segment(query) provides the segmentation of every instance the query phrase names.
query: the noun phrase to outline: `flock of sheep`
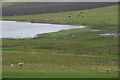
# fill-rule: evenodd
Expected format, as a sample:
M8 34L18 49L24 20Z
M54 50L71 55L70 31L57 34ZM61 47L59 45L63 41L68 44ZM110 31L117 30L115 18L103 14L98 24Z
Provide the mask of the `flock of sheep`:
M24 65L23 61L22 63L18 63L18 65L19 67ZM15 66L13 65L15 64L11 64L11 67Z
M18 63L19 68L20 67L24 66L24 65L23 61L22 63ZM106 71L111 71L111 69L109 68L107 68ZM11 67L14 67L14 64L11 64Z
M24 65L23 61L22 63L18 63L19 68L20 67L24 66ZM77 15L78 18L80 15L83 19L83 17L82 13L84 12L79 12L81 13ZM108 68L104 70L108 71L112 71L111 70L110 68ZM69 13L68 17L70 18L71 17L71 13ZM14 67L14 64L11 64L11 67ZM73 34L72 37L74 36ZM16 16L16 15L15 14L15 16Z
M83 12L79 12L81 13L77 15L77 17L81 16L83 19L83 14L82 16ZM71 13L69 13L68 17L70 18L71 17Z

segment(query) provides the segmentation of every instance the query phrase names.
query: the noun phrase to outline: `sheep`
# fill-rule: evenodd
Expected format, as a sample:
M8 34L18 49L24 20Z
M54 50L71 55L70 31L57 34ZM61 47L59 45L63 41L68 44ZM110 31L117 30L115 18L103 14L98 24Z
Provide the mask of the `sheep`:
M70 18L72 16L69 15L68 17Z
M111 64L114 64L116 62L111 62Z
M25 64L23 63L19 63L18 66L23 66Z
M70 35L73 37L74 37L74 35Z
M111 71L111 69L109 68L107 68L106 71Z
M11 64L11 68L12 67L15 65Z

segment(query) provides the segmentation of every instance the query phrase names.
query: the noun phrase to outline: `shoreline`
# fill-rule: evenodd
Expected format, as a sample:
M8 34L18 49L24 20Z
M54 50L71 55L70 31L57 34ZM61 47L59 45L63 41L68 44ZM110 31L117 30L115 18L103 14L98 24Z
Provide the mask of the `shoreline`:
M31 22L18 22L18 21L3 21L3 22L1 21L2 23L5 24L3 27L6 27L3 29L4 33L3 33L3 36L2 39L9 39L10 38L10 39L20 39L20 38L23 38L23 39L33 39L33 38L37 38L38 36L37 35L47 34L47 33L50 34L50 33L61 32L62 31L72 30L72 29L83 29L83 28L88 28L88 26L83 26L83 25L63 25L63 24L59 24L59 25L58 24L49 24L49 23L31 23ZM18 35L15 35L13 34L13 36L11 35L11 31L5 32L7 27L7 24L9 25L9 24L13 24L15 25L18 26L18 29L17 30L18 30ZM28 33L26 33L26 31L23 30L23 31L20 31L18 30L20 28L20 30L22 30L25 27L25 30L27 29L28 30L27 32L30 32L31 31L31 28L35 31L31 35L28 35ZM9 27L13 28L13 29L17 27L12 27L12 25L11 26L8 26L8 29ZM8 37L4 36L8 34ZM10 35L8 34L8 32L10 33ZM22 33L24 33L24 35L22 35ZM17 33L14 31L13 32L15 32L15 34ZM41 28L44 28L41 30ZM36 29L39 29L36 31ZM46 29L46 31L43 30ZM19 27L20 25L21 27ZM50 28L50 31L49 28ZM32 25L30 26L30 25ZM35 28L37 28L35 29ZM38 31L40 31L38 32ZM20 35L21 34L21 35Z

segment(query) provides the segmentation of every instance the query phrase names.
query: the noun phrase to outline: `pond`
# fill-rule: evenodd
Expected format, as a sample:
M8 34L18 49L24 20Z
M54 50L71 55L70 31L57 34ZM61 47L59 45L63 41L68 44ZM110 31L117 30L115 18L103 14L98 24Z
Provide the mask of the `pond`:
M104 34L99 34L102 36L112 36L110 35L114 36L117 36L119 34L113 33L106 33Z
M84 28L87 26L77 25L63 25L53 24L41 23L37 23L23 22L11 21L0 21L1 22L2 22L2 38L32 38L37 36L37 34L41 34L45 33L56 32L63 30L66 30L80 28Z

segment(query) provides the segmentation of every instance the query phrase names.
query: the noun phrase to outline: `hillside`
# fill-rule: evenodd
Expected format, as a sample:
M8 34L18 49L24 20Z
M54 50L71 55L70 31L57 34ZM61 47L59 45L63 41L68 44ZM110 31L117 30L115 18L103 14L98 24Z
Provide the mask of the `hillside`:
M28 3L24 2L25 3L21 2L17 3L19 2L15 3L3 3L3 8L2 12L3 16L11 16L18 15L16 16L20 15L24 15L37 14L53 13L67 11L73 11L80 10L91 9L101 7L108 6L116 4L117 3L112 2L114 3L110 2L91 2L93 3L85 2L71 2L73 3L69 2L40 2L36 3L32 2L26 2Z

